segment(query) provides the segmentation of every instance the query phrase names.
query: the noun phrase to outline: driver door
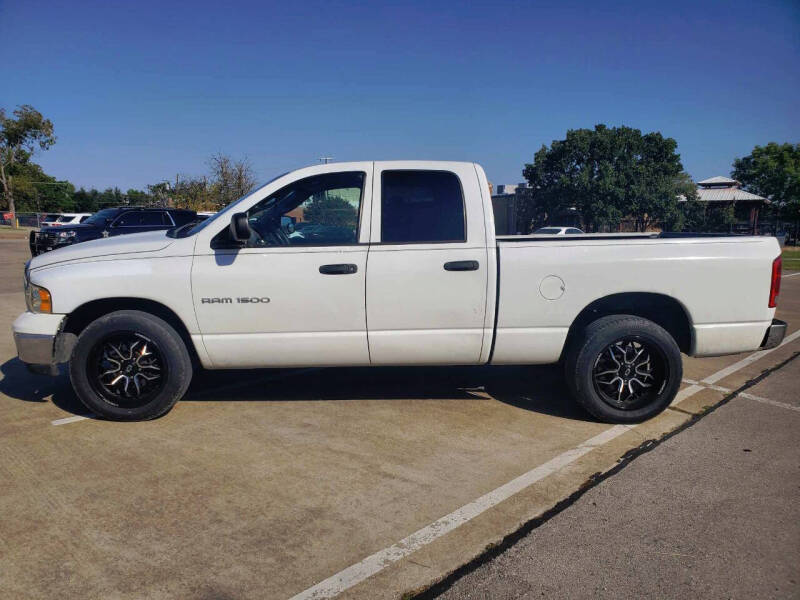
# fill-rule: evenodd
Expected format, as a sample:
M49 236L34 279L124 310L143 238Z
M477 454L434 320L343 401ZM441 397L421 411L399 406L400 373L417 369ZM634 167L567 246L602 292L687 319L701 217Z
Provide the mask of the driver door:
M372 183L372 163L349 163L345 172L340 165L322 165L304 170L299 178L266 195L246 210L252 235L245 244L233 242L229 227L231 214L226 214L214 224L214 230L198 237L192 269L193 300L203 343L213 368L327 365L368 365L369 361L366 328L365 292L368 230Z

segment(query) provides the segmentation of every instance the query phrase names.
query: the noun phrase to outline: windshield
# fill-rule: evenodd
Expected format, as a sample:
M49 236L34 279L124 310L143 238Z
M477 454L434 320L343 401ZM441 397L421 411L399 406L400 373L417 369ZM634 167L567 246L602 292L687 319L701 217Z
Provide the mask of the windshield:
M58 218L56 222L61 223L66 223L70 222L74 219L74 215L63 215L59 217Z
M560 232L560 228L557 228L550 227L546 228L542 228L535 231L534 234L556 234Z
M49 214L44 217L43 222L55 222L59 219L59 215L55 214Z
M195 223L193 227L185 227L172 230L168 233L171 237L184 238L196 234L215 221L224 215L228 215L234 207L235 207L245 198L251 195L252 191L248 193L223 208L218 212L199 222ZM257 191L287 174L287 172L279 175L273 178L256 189Z
M86 224L92 225L103 226L106 224L107 220L112 219L118 213L118 209L111 208L101 210L94 214L83 222Z

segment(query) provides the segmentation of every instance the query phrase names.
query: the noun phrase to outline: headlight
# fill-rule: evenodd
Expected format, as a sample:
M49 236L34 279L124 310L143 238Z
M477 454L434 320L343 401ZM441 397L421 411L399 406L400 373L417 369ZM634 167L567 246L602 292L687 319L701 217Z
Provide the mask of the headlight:
M61 241L67 240L75 237L76 235L76 231L74 230L71 230L67 231L59 231L57 234L57 238Z
M26 303L28 310L35 313L52 313L52 300L49 291L39 286L33 284L26 280L26 285L25 289Z

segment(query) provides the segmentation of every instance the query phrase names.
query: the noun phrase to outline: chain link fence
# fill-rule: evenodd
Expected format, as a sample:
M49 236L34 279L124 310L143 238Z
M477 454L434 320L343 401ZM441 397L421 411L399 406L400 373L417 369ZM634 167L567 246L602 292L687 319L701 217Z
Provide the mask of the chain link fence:
M58 215L57 213L40 213L18 212L16 214L4 210L0 215L0 225L24 228L39 228L49 215L53 221Z

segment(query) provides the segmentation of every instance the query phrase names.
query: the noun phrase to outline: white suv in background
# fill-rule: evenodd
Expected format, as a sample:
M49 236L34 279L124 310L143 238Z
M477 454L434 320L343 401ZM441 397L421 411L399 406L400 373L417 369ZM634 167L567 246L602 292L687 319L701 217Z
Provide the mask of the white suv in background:
M538 234L559 235L583 234L584 232L578 228L570 227L566 227L555 226L551 227L544 227L537 230L533 232L534 235Z
M53 222L46 223L47 226L56 226L73 225L82 223L92 215L92 213L63 213Z

